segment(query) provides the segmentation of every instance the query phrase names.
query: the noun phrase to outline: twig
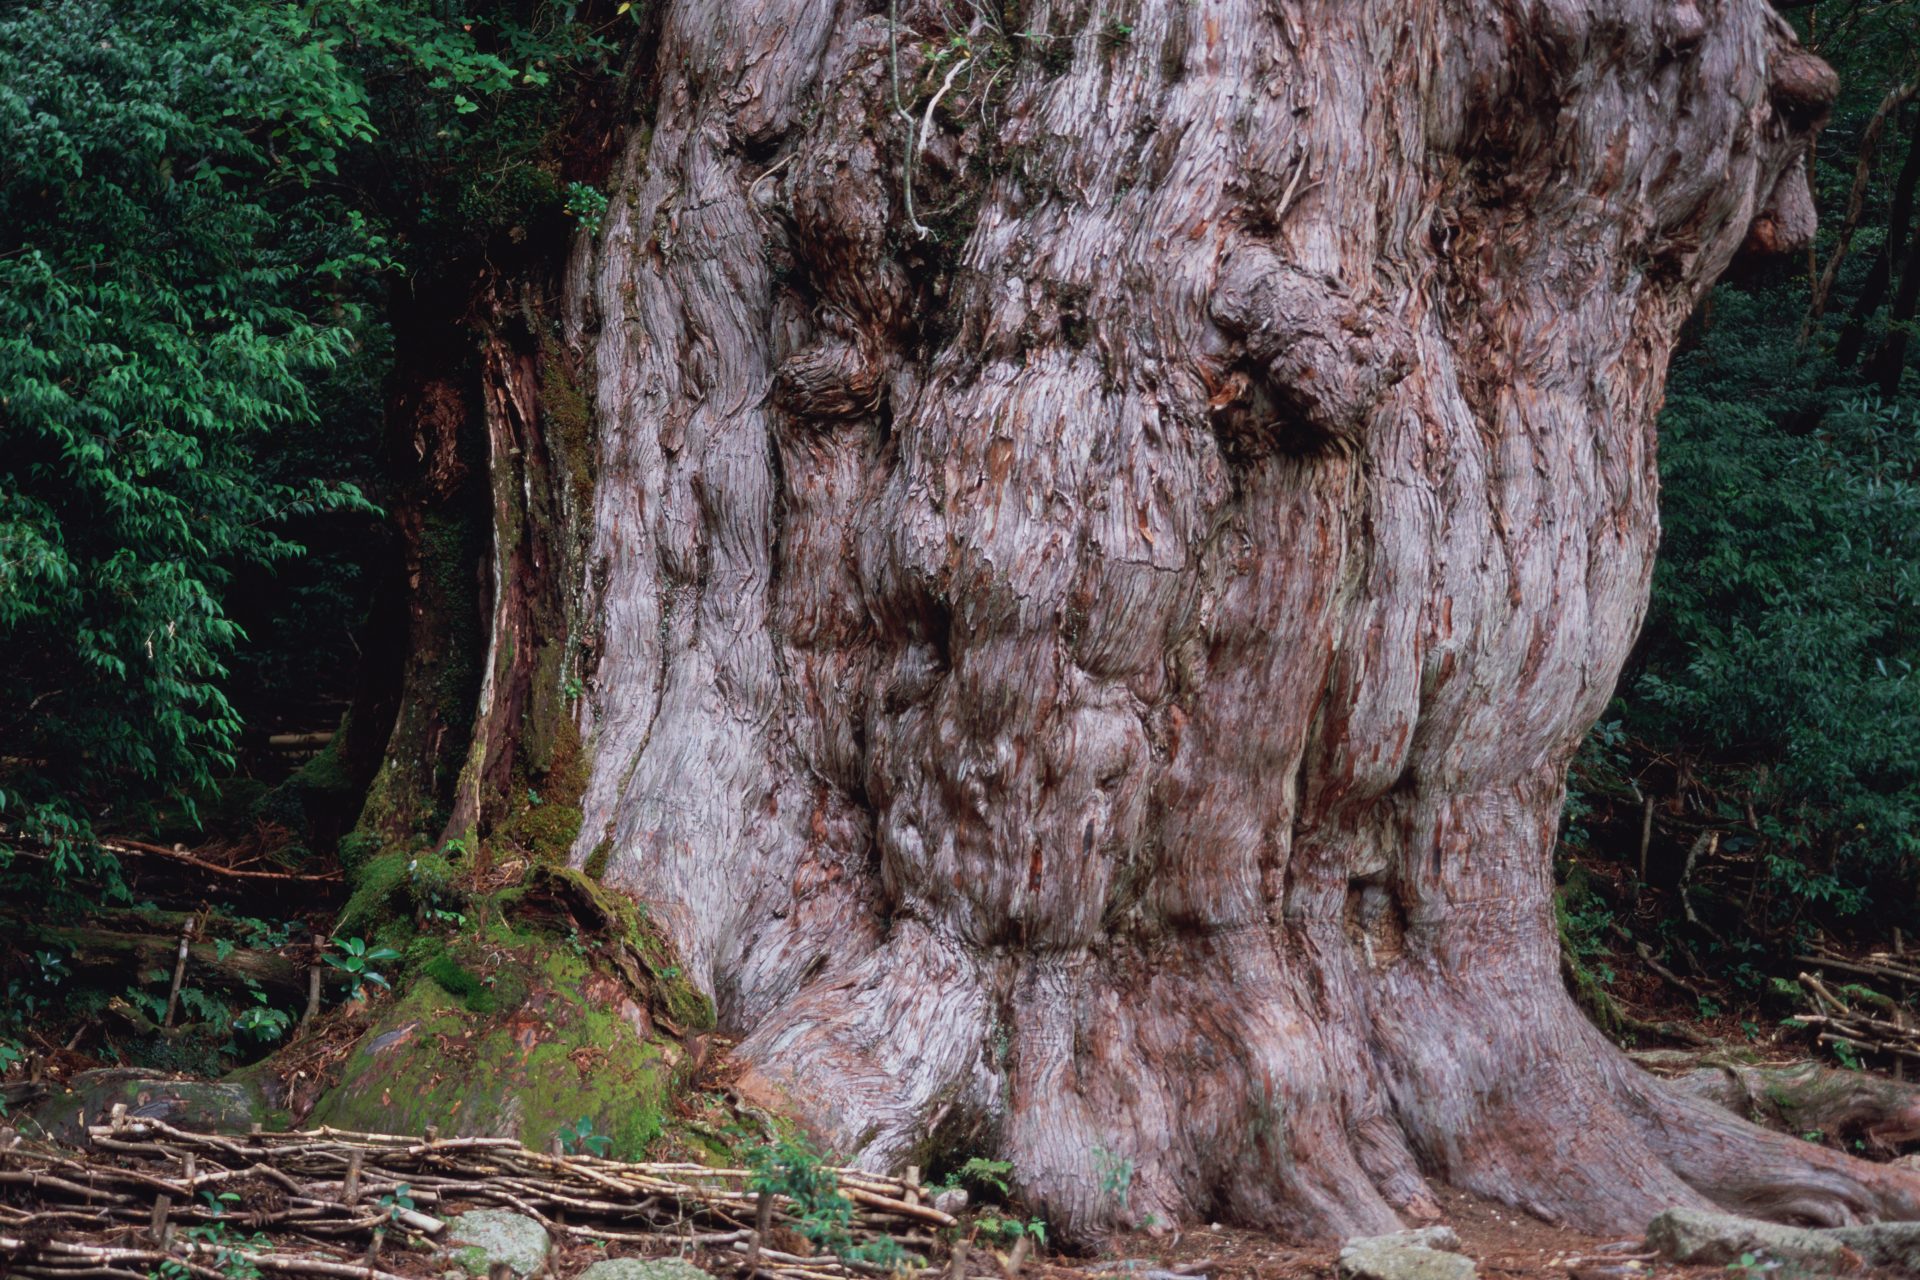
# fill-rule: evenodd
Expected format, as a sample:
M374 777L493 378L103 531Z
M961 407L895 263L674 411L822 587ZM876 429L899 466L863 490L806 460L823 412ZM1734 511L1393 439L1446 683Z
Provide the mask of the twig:
M915 213L913 197L913 179L917 150L914 145L915 130L913 116L903 105L900 93L899 65L897 35L899 27L898 14L898 0L889 0L889 51L893 108L906 124L906 135L902 166L902 182L905 212L910 226L920 239L931 237L932 231L919 222Z
M1851 245L1852 238L1858 226L1869 187L1879 138L1889 116L1913 98L1920 85L1912 80L1896 86L1886 94L1863 131L1858 146L1858 158L1846 213L1841 223L1834 249L1813 290L1798 341L1804 345L1824 311L1840 267Z
M180 934L175 965L169 994L161 1026L170 1028L177 1009L179 994L183 983L193 931L193 924L190 920Z

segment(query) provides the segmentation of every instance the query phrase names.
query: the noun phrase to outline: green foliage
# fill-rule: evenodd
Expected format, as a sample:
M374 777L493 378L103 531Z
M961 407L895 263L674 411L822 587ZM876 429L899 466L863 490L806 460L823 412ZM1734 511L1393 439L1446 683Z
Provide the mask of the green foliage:
M985 1215L978 1220L977 1225L981 1233L990 1239L1003 1244L1013 1243L1023 1236L1033 1239L1037 1244L1045 1245L1047 1240L1047 1224L1043 1218L1033 1217L1025 1220L995 1215Z
M565 1151L604 1157L608 1155L612 1147L612 1139L596 1131L591 1117L583 1116L569 1126L564 1126L556 1135Z
M587 184L575 182L568 186L564 211L579 222L590 236L598 236L603 218L609 204L607 194Z
M227 1218L230 1209L240 1203L242 1197L236 1192L203 1190L201 1195L213 1220L187 1228L185 1233L188 1238L210 1246L214 1251L214 1266L230 1280L261 1280L262 1274L251 1254L271 1250L271 1243L262 1231L247 1233L236 1229Z
M849 1231L853 1215L852 1204L840 1190L837 1177L805 1137L795 1135L756 1148L749 1153L749 1189L786 1196L793 1201L797 1231L816 1246L844 1256L854 1246Z
M1711 296L1672 362L1660 435L1663 540L1646 626L1615 703L1574 767L1563 839L1570 852L1616 858L1667 891L1689 874L1684 950L1703 968L1732 978L1737 996L1763 998L1769 958L1825 929L1872 937L1910 914L1920 874L1920 392L1908 355L1920 293L1913 183L1920 170L1920 113L1910 104L1885 118L1856 226L1843 227L1870 123L1890 88L1920 73L1920 9L1830 1L1793 11L1804 37L1841 72L1842 95L1815 157L1814 186L1823 224L1815 255L1817 273L1840 261L1816 316L1817 279L1803 256L1745 268ZM1561 923L1581 963L1598 957L1596 921L1570 899ZM1646 797L1654 796L1650 843L1641 842Z
M1819 353L1798 353L1793 328L1777 322L1784 298L1722 290L1711 331L1676 367L1662 431L1665 539L1642 666L1627 687L1626 720L1636 735L1689 746L1743 770L1737 788L1767 814L1754 833L1777 855L1768 868L1793 897L1814 899L1845 915L1862 906L1863 872L1909 866L1920 851L1920 682L1912 679L1920 643L1920 398L1886 402Z
M413 1211L417 1206L410 1194L410 1183L400 1181L392 1191L381 1195L377 1200L377 1204L385 1211L390 1222L397 1221L401 1213Z
M273 1006L264 992L250 982L250 995L254 1003L243 1010L233 1021L234 1030L246 1035L258 1044L270 1044L283 1038L292 1021L291 1013Z
M607 74L631 19L588 26L574 4L526 0L310 0L196 0L152 6L121 0L48 0L0 7L0 290L0 654L0 827L48 846L44 882L116 882L114 864L90 839L100 821L155 829L165 812L191 822L235 762L241 703L313 682L317 663L352 661L349 617L366 600L358 561L378 558L363 480L378 476L378 406L392 341L387 307L396 270L426 283L477 269L494 248L560 221L566 190L575 190L573 216L596 221L605 198L585 183L563 190L552 148L573 91ZM352 536L327 535L318 567L298 568L305 537L357 519ZM247 636L241 618L278 636Z
M1010 1180L1014 1171L1013 1162L976 1156L968 1158L954 1174L954 1182L970 1184L978 1188L990 1190L1003 1198L1011 1194Z
M360 1000L368 983L384 988L390 985L386 977L371 966L378 963L399 958L400 953L392 948L383 946L369 947L365 940L357 937L333 938L331 943L340 950L338 955L329 954L324 957L327 964L347 974L351 984L350 998Z
M1778 1269L1781 1264L1776 1260L1768 1259L1764 1255L1749 1251L1742 1253L1737 1261L1728 1265L1727 1270L1728 1274L1741 1280L1753 1280Z
M227 0L159 6L52 0L0 15L0 273L0 415L9 445L0 459L0 715L10 746L0 770L0 821L60 849L56 872L109 874L110 864L88 856L89 820L109 804L119 813L168 798L188 808L230 762L240 723L222 688L226 659L241 638L220 597L236 565L278 563L299 550L275 529L290 516L367 504L351 486L267 480L254 459L276 432L313 417L312 382L350 354L362 312L340 287L382 264L382 247L360 218L311 193L344 149L372 138L363 95L334 49L294 6Z

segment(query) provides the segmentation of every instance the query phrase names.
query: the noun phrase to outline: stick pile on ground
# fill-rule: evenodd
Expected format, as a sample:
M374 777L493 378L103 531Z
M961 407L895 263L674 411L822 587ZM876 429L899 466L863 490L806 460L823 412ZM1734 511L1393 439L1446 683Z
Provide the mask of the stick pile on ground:
M194 1133L117 1110L110 1124L89 1128L90 1152L9 1137L0 1151L0 1273L53 1280L75 1277L146 1280L149 1273L178 1280L228 1280L237 1275L289 1275L394 1280L408 1253L438 1244L446 1231L445 1211L454 1204L506 1208L534 1217L555 1235L736 1255L740 1269L782 1280L831 1280L888 1270L830 1255L805 1256L773 1247L773 1241L791 1242L797 1206L789 1199L752 1189L750 1171L677 1163L627 1163L589 1156L538 1153L511 1139L408 1137L331 1130L225 1136ZM853 1211L845 1233L856 1246L890 1238L909 1253L945 1255L955 1280L967 1274L966 1252L933 1233L958 1224L905 1181L841 1169L831 1171Z
M1815 1030L1818 1043L1847 1045L1857 1052L1889 1055L1897 1063L1920 1062L1920 1028L1903 1002L1857 980L1868 979L1887 989L1902 993L1920 985L1920 971L1904 957L1877 955L1852 960L1815 954L1800 960L1840 971L1856 980L1842 985L1828 982L1809 972L1798 974L1799 983L1811 1001L1812 1011L1794 1015L1797 1022Z

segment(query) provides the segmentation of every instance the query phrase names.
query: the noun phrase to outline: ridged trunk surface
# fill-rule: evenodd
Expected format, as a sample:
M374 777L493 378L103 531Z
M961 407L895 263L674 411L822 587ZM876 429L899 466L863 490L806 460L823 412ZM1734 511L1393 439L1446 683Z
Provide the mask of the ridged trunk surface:
M645 98L597 245L574 258L565 336L592 363L597 437L580 726L591 764L574 858L651 903L741 1039L745 1090L795 1108L836 1148L876 1167L968 1149L1012 1158L1020 1185L1067 1232L1214 1215L1324 1237L1430 1215L1442 1181L1590 1230L1637 1229L1662 1207L1710 1203L1822 1221L1920 1213L1920 1180L1747 1126L1636 1071L1573 1007L1560 982L1549 864L1569 755L1606 701L1642 616L1657 537L1654 420L1676 331L1743 242L1788 248L1812 230L1802 155L1834 86L1761 0L1141 0L1007 5L849 0L662 0Z

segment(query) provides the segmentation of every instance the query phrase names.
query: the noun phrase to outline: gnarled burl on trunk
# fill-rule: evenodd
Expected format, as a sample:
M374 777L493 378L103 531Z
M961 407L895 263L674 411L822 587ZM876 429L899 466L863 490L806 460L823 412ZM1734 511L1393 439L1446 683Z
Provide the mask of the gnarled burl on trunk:
M1812 230L1803 153L1835 86L1761 0L1136 0L1021 4L848 0L664 0L604 233L573 259L565 340L592 365L597 471L583 581L585 824L571 856L649 902L741 1041L746 1087L791 1106L835 1148L871 1167L967 1148L1012 1159L1021 1187L1067 1232L1216 1215L1314 1237L1385 1229L1431 1213L1443 1182L1588 1230L1637 1228L1666 1206L1711 1204L1820 1222L1920 1214L1920 1179L1753 1128L1636 1070L1578 1014L1559 982L1548 865L1569 755L1606 701L1642 615L1657 535L1654 421L1675 332L1740 246L1791 248Z

